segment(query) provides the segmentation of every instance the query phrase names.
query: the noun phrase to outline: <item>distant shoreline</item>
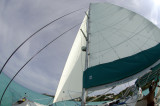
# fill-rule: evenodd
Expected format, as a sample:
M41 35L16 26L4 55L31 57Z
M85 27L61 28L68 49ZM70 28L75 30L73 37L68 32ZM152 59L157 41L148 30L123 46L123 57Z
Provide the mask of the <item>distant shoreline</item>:
M54 99L54 95L51 95L44 93L41 95L50 96L48 97L53 97Z

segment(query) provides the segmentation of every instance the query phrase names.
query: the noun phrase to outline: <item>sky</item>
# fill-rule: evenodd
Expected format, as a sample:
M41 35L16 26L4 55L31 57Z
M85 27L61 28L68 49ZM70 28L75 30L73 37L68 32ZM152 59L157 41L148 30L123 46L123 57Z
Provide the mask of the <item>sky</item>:
M82 10L65 17L57 21L40 32L35 36L24 44L16 53L11 59L6 66L3 71L6 74L10 77L13 77L16 72L39 50L45 45L65 31L77 24L81 23L88 8L90 2L109 2L129 9L137 13L142 15L151 21L160 28L160 0L0 0L0 61L0 68L4 64L6 60L17 47L27 38L36 31L51 21L66 14L70 12L78 9L83 8ZM34 91L54 95L56 91L65 63L77 32L79 28L79 26L74 29L63 36L54 42L44 50L25 66L23 70L19 73L15 79L15 81L24 86Z

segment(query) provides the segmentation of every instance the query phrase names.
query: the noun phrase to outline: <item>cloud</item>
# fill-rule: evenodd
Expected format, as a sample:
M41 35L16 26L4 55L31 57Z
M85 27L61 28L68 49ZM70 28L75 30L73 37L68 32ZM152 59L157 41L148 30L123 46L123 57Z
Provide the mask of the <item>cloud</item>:
M84 12L88 10L88 6L91 1L63 0L58 1L52 0L33 0L0 0L0 30L1 28L0 35L1 39L0 40L0 53L1 51L0 59L0 63L4 64L8 56L27 38L37 30L50 21L59 17L74 10L79 9L85 6L85 9L79 12L75 13L60 20L56 22L39 33L35 36L19 49L11 60L7 65L4 71L9 77L13 77L13 76L23 65L30 58L39 50L45 45L53 39L68 29L82 21L85 14ZM54 94L57 87L67 58L75 37L77 32L79 28L78 27L73 30L57 40L38 55L24 68L16 78L15 81L26 87L35 91L43 93L45 92L50 94ZM158 21L159 17L158 8L151 0L146 1L144 0L118 0L120 1L114 0L102 0L102 2L107 1L130 9L142 15L151 20L156 24L160 25ZM91 2L97 2L100 0L95 0Z
M159 23L158 18L159 11L158 13L159 9L160 3L156 2L158 1L152 0L146 0L148 1L144 0L117 0L119 1L115 0L110 1L112 0L105 0L107 1L120 6L124 7L133 11L143 16L154 23L156 25L160 24Z

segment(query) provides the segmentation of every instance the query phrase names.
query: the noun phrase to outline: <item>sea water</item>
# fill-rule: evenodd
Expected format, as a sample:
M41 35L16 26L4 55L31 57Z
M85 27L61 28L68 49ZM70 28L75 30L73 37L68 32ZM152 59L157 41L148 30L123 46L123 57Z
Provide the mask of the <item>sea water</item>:
M59 102L55 104L53 104L53 98L51 97L40 94L28 89L13 81L12 82L5 93L5 95L3 97L2 102L0 106L13 106L11 105L24 97L26 97L28 100L36 102L42 104L46 105L50 105L52 104L58 106L80 106L81 103L80 102L72 101L65 101ZM3 73L0 76L0 97L1 97L7 85L11 79L8 77ZM89 105L96 105L105 103L107 101L102 101L104 102L91 102L87 104Z
M147 90L142 91L143 95L145 95L145 97L148 93L149 95L149 89L145 89ZM156 95L158 91L158 87L156 87L155 91L155 95Z
M52 104L53 100L53 98L48 96L43 95L30 90L24 87L13 81L12 82L6 91L3 97L1 104L1 106L12 106L12 104L16 102L22 98L25 97L29 100L32 101L42 104L47 105ZM2 95L7 85L11 79L8 77L3 73L0 76L0 97L2 97Z

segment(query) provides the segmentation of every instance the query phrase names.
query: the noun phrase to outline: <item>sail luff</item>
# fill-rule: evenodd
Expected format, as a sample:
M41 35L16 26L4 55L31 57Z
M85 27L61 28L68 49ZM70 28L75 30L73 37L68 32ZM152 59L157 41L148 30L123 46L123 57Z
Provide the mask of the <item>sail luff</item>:
M85 51L84 53L81 49L81 47L86 45L86 41L85 38L82 33L80 29L82 29L85 34L87 35L86 30L86 21L87 17L85 16L83 21L78 32L72 47L66 63L60 80L55 96L54 101L54 103L60 101L68 100L76 98L81 97L82 91L82 77L85 66Z

